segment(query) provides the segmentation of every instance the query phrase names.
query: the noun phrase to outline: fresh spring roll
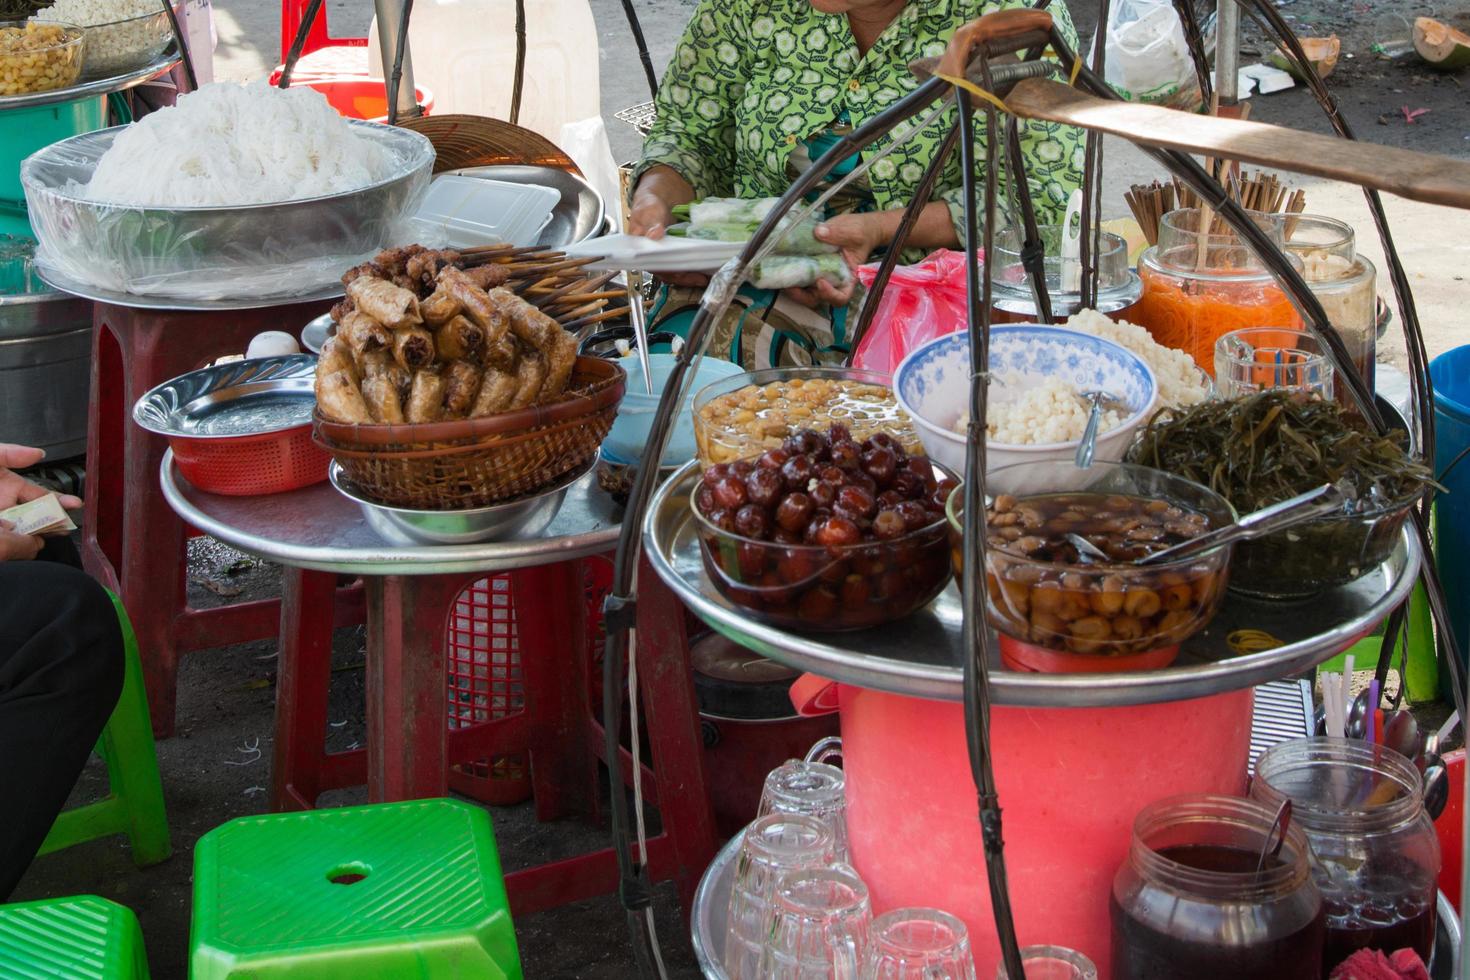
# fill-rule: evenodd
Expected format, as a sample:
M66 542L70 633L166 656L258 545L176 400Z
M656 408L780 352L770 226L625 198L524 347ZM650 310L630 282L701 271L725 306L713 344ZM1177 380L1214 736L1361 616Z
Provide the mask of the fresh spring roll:
M412 327L393 331L392 337L394 358L405 370L414 371L427 367L433 362L436 350L434 336L421 327Z
M513 410L524 408L534 404L538 399L547 376L547 363L539 353L528 351L523 353L518 363L516 375L518 385L515 394L507 408Z
M350 424L370 423L372 419L358 385L346 371L339 371L318 376L315 383L315 393L318 406L323 415L334 422Z
M799 256L777 255L769 257L756 264L751 274L751 283L755 288L775 290L790 288L808 287L820 280L824 280L839 288L851 281L851 272L841 254L816 256Z
M405 415L408 423L422 423L438 421L442 418L445 383L443 379L431 369L422 369L414 373L410 394Z
M362 394L374 422L385 424L401 423L405 421L400 394L390 375L383 373L366 378L361 385Z
M771 237L777 242L777 250L780 254L793 255L817 255L838 252L836 246L818 240L814 233L819 221L810 218L797 226L783 220ZM684 235L690 239L736 243L749 242L759 224L720 223L706 226L690 226Z
M451 362L445 372L444 418L457 419L466 417L473 405L481 385L482 375L480 368L464 360L456 360Z
M354 358L360 362L367 354L390 347L392 343L391 333L381 324L370 316L360 310L355 310L346 315L340 325L337 336L343 339Z
M382 324L393 329L415 326L423 322L417 296L412 292L385 280L366 276L362 276L351 281L347 286L347 295L352 298L357 309L369 315Z
M327 375L345 370L355 381L360 379L359 369L346 342L337 336L331 336L323 343L316 368L317 376Z
M484 349L485 341L485 331L463 315L457 315L435 330L435 346L438 359L442 361L467 360L478 361Z
M727 198L713 197L689 204L689 219L692 224L698 226L722 223L757 224L763 220L780 200L774 197L753 199Z
M470 418L479 418L505 411L515 396L520 384L516 373L491 367L486 370L479 392L469 412Z
M420 311L425 323L432 327L438 327L448 322L459 314L461 308L459 302L446 291L440 288L420 302Z

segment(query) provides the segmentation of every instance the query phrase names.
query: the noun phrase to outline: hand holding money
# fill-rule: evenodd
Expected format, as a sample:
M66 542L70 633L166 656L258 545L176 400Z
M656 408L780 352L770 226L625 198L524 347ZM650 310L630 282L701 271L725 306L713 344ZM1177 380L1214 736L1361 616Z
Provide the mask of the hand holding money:
M25 535L63 534L76 529L76 526L64 509L56 493L48 493L0 512L0 520L8 523L14 533Z
M10 444L0 443L0 510L45 496L51 492L10 471L37 465L44 457L44 450ZM60 495L59 500L61 508L75 509L82 507L82 501L71 495Z

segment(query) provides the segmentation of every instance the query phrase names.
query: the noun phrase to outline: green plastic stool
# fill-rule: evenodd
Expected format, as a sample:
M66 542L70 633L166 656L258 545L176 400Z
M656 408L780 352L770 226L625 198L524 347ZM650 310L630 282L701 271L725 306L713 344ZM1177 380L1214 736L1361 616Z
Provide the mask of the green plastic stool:
M142 868L162 861L171 855L171 845L152 729L135 635L121 600L110 592L123 634L125 653L125 674L120 698L95 748L107 765L110 791L106 798L59 814L38 853L46 854L83 842L120 833L129 835L134 863Z
M208 833L196 843L190 964L192 980L268 980L307 977L317 980L388 978L515 980L523 977L490 819L483 810L454 800L434 799L238 818Z
M149 975L143 937L134 912L98 896L82 896L0 905L0 976L10 980L148 980Z

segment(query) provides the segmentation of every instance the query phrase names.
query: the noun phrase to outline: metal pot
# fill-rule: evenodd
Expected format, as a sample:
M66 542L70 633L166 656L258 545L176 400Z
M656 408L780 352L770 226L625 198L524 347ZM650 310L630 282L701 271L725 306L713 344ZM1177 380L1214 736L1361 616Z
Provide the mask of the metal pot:
M82 455L86 449L89 397L92 303L63 294L47 292L16 295L0 295L0 416L0 441L43 448L52 461Z

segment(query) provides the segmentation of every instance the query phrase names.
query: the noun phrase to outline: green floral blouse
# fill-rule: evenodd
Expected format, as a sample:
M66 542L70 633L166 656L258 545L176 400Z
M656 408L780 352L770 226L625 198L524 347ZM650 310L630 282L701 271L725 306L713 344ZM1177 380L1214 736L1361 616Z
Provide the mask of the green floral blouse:
M790 185L789 159L803 141L830 126L843 112L851 126L860 126L918 86L907 64L922 57L941 55L955 28L988 12L1025 5L1021 0L910 0L865 56L860 57L845 15L820 14L807 0L701 0L667 69L656 100L657 121L646 139L631 187L648 167L665 163L691 183L698 197L733 195L748 198L779 195ZM1081 184L1084 139L1079 129L1027 120L1020 132L1031 193L1041 222L1061 223L1070 192ZM880 210L906 206L955 117L954 107L868 171L875 203ZM961 191L959 153L952 153L933 196L948 203L961 239ZM1048 7L1067 40L1076 47L1076 35L1063 0L1056 0ZM988 159L983 118L978 120L977 161ZM869 151L888 145L886 136Z

